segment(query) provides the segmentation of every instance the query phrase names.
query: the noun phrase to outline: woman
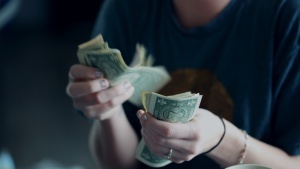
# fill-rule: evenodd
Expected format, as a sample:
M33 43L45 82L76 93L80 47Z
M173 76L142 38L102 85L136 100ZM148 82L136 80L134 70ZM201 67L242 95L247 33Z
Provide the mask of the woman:
M151 168L135 159L136 148L142 134L146 144L155 155L168 159L174 162L162 168L217 168L230 166L240 163L253 163L276 168L296 168L300 166L300 110L299 106L300 84L300 72L299 39L300 3L296 0L230 0L125 0L107 0L103 6L96 24L93 36L101 33L111 48L118 48L128 64L133 55L136 43L141 43L155 59L155 65L164 65L174 80L159 92L166 94L175 94L189 90L203 94L203 100L195 116L189 123L183 124L169 123L157 120L148 113L141 110L126 102L134 92L134 87L127 81L110 88L109 83L100 70L82 65L73 65L70 70L70 82L67 88L67 92L74 102L74 106L84 112L87 117L95 119L91 133L91 149L97 161L105 168ZM135 111L138 117L134 117Z

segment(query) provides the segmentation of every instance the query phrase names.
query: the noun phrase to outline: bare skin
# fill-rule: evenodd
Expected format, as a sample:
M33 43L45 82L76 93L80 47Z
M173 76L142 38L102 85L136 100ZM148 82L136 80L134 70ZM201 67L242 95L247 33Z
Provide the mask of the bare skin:
M204 25L211 21L220 14L230 1L231 0L178 0L173 0L174 7L176 15L178 20L184 28L188 29Z
M219 118L207 110L199 109L196 114L193 120L186 124L177 124L165 122L156 119L149 114L141 110L137 112L142 126L142 132L145 142L152 151L158 156L163 157L169 152L171 147L173 150L171 160L176 163L180 163L191 160L196 156L208 150L216 144L221 137L222 133L224 130ZM300 164L300 156L290 156L280 149L262 142L249 136L249 145L244 163L250 163L264 165L276 169L290 169L297 168ZM206 155L219 163L221 167L226 167L238 164L245 145L245 136L243 132L228 121L225 121L226 129L226 134L221 143L214 150Z
M138 141L137 136L130 125L126 117L121 104L133 95L134 89L129 82L122 83L110 88L107 80L103 78L103 74L94 68L81 65L75 65L71 67L69 74L70 80L66 90L68 95L73 99L74 107L82 111L89 118L94 118L95 120L91 131L90 140L91 152L94 154L95 160L100 162L102 167L109 168L136 168L137 162L134 158L135 151Z
M80 65L73 65L70 70L70 81L66 90L68 94L74 101L74 106L84 112L87 117L96 119L91 130L90 145L96 161L103 167L109 169L119 168L122 169L137 169L139 163L135 158L135 152L138 142L137 136L126 118L122 105L134 93L134 88L127 82L118 85L110 88L107 80L96 69ZM169 152L170 148L174 149L170 160L176 163L180 163L191 160L196 156L208 150L216 144L221 137L224 130L220 119L211 112L203 109L198 109L194 119L188 123L184 124L173 124L157 120L148 113L141 110L137 112L142 127L141 131L149 148L157 155L163 157ZM173 0L176 14L179 21L184 28L188 29L203 25L209 22L217 16L228 4L230 0ZM271 167L275 169L293 169L300 166L300 157L289 155L279 148L266 144L254 138L249 137L249 145L244 163L253 163ZM224 138L220 145L206 155L216 161L220 166L225 167L237 164L245 145L245 138L244 133L230 122L225 121L227 130Z

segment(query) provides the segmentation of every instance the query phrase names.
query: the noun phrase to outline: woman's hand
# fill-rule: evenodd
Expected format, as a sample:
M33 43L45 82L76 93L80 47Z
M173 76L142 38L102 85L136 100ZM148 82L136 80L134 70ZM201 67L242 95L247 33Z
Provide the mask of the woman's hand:
M194 118L190 122L186 123L171 123L162 121L155 118L150 114L141 110L137 111L137 116L139 117L142 128L141 132L146 144L154 154L160 157L165 158L172 148L172 154L170 160L176 163L180 163L191 160L196 156L210 149L216 145L219 141L222 136L224 129L223 125L219 117L204 109L198 109L195 114Z
M128 81L123 82L113 87L109 87L109 83L107 79L105 79L102 72L97 69L90 67L82 65L77 64L72 66L69 72L69 83L66 89L67 94L71 97L73 101L74 107L80 110L89 118L97 118L101 120L109 119L114 116L121 106L123 102L130 98L134 91L134 89Z

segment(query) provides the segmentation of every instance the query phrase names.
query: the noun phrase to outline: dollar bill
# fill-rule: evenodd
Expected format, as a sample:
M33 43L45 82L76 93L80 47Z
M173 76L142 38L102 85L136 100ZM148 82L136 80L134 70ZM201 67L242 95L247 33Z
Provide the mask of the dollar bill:
M187 123L195 116L195 111L199 106L203 95L199 95L198 93L194 94L190 92L181 93L176 95L169 96L165 96L152 92L143 92L142 98L142 102L145 110L150 113L156 118L160 120L169 122L174 123ZM137 147L136 154L136 158L142 162L152 167L162 167L166 165L171 163L171 161L154 155L151 151L146 145L143 138L142 139Z
M142 106L142 91L157 91L163 87L171 79L165 68L162 66L158 66L152 67L149 64L153 63L153 59L150 57L146 58L146 51L144 47L140 45L137 45L137 50L135 56L136 60L138 60L134 67L127 66L122 57L121 52L117 49L110 49L106 41L105 43L100 33L100 35L89 41L80 45L77 53L80 63L85 65L94 67L100 69L103 73L105 77L109 80L111 86L115 85L126 80L128 80L134 86L135 90L133 96L128 100L132 103L137 106Z

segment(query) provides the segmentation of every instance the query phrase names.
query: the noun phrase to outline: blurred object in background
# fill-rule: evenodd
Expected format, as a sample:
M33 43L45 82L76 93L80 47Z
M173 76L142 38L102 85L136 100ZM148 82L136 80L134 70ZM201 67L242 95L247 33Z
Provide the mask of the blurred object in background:
M0 148L0 169L15 169L15 167L14 162L10 154L7 150L3 149L1 150Z
M5 26L9 24L13 18L17 15L19 8L20 8L21 0L0 0L0 31L5 28ZM15 169L14 161L13 160L8 150L7 150L1 147L4 145L4 138L2 138L5 134L5 125L1 120L0 123L0 169ZM0 87L0 96L2 96L0 100L0 119L4 119L5 115L3 112L4 110L4 95L2 91L3 87L1 82ZM4 70L2 65L5 61L4 62L5 58L1 57L2 55L0 50L1 63L0 66L0 78L3 79L3 74L2 76Z
M0 30L6 25L8 24L10 20L12 20L17 13L20 6L20 0L0 0Z
M88 137L90 126L90 122L76 113L73 107L72 102L65 92L65 88L68 82L68 72L71 65L78 62L76 54L78 44L90 39L94 21L100 8L102 1L84 0L86 1L76 0L71 1L63 0L18 0L21 2L15 14L0 31L0 105L0 148L4 147L8 149L10 154L13 158L16 169L22 169L27 166L34 167L44 165L52 166L52 169L58 169L74 167L80 167L86 169L94 169L95 167L90 155L88 148ZM0 11L4 5L4 0L0 0L2 5ZM6 1L6 5L14 0ZM45 162L44 158L49 160Z
M47 159L43 159L45 160L42 160L36 164L32 165L34 166L26 167L21 167L17 169L86 169L86 168L79 165L63 165L55 161ZM2 169L1 167L0 169Z

